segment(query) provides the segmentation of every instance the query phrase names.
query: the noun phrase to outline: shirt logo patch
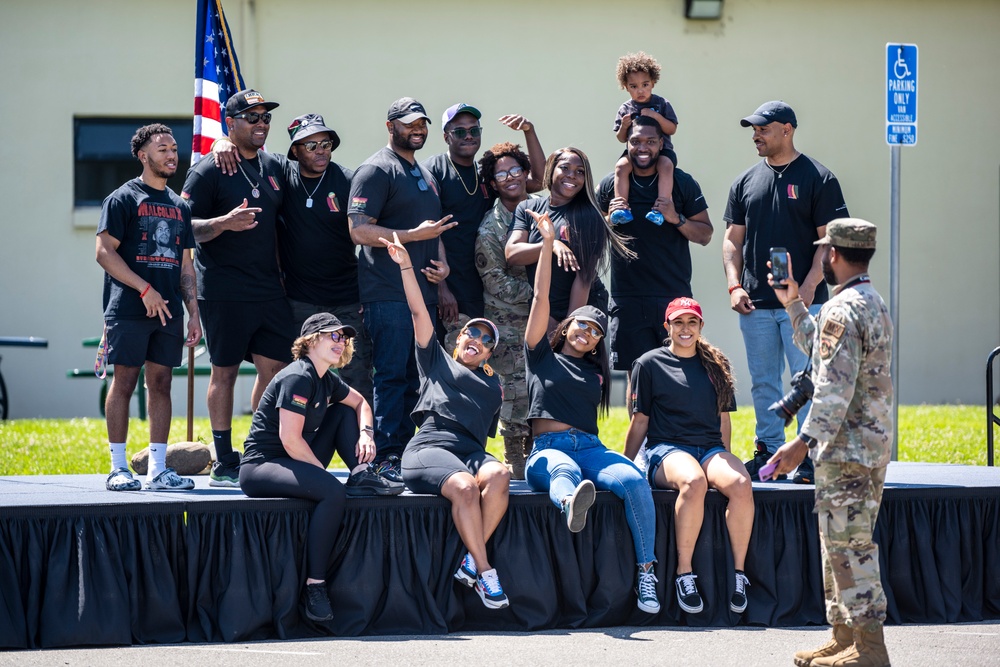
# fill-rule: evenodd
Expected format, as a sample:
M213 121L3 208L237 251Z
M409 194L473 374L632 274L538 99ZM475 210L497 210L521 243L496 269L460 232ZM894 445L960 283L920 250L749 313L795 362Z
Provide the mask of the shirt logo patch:
M328 193L327 202L330 212L340 212L340 208L338 200L335 193L331 192Z
M306 397L298 395L293 394L292 399L292 404L298 407L304 408L307 406L308 400Z
M799 199L798 192L798 186L790 184L787 187L787 195L789 199Z
M272 188L276 191L280 191L280 188L273 176L268 176L268 180L270 181Z
M351 209L357 212L362 213L366 210L367 198L363 197L353 197L351 201Z

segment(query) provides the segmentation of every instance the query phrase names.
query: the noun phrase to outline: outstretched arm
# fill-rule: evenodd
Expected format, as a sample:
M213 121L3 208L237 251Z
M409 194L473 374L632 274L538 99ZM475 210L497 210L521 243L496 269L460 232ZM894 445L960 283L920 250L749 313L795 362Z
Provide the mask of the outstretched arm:
M551 278L551 262L555 233L552 223L547 213L541 214L529 210L530 214L534 217L542 238L535 274L534 293L525 333L525 342L529 348L533 349L544 339L548 329L550 308L549 297Z
M418 283L414 273L414 269L410 256L401 242L397 232L393 232L393 241L382 238L378 239L387 249L391 258L400 266L403 287L411 313L416 341L421 348L426 348L433 338L434 327L425 303Z
M526 189L528 193L540 192L543 188L543 177L546 158L532 122L518 114L509 114L500 118L500 122L514 130L523 131L530 165L530 169L526 183Z

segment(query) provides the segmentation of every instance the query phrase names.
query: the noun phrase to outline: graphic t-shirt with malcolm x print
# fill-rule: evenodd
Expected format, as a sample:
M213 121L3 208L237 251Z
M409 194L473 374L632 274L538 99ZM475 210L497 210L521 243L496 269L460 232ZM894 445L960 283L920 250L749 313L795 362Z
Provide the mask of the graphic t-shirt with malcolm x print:
M149 187L137 177L122 185L105 199L97 233L106 232L121 243L116 250L131 270L148 282L165 300L173 317L183 317L183 301L180 289L181 264L183 252L194 247L190 210L186 203L170 189L159 190ZM116 280L105 273L103 300L105 319L109 321L119 319L146 319L146 309L137 290Z

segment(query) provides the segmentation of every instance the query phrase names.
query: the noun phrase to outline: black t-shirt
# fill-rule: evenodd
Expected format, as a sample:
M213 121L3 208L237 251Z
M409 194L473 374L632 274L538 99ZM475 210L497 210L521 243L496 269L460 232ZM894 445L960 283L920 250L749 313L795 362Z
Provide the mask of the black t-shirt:
M630 261L615 254L611 255L611 297L635 296L644 297L651 296L668 298L691 297L692 264L689 241L676 226L668 222L658 226L645 219L658 195L658 176L637 176L633 174L630 183L628 199L634 221L621 228L623 234L632 238L626 244L639 256ZM676 210L688 218L709 208L699 185L689 174L680 169L675 169L672 196ZM606 214L614 195L614 173L605 177L598 186L597 197L598 206Z
M232 176L225 176L210 158L202 159L187 172L183 193L189 201L193 218L210 219L227 214L247 199L247 206L263 209L256 216L257 226L245 231L225 231L210 241L197 244L195 258L198 281L198 297L205 300L264 301L284 297L284 291L280 279L276 246L276 230L277 216L285 187L282 169L276 157L260 151L257 158L240 162L242 169ZM257 185L259 196L254 198L249 180Z
M458 302L483 302L483 286L475 262L475 242L479 226L486 213L492 208L495 198L490 195L475 166L452 165L446 153L433 156L422 164L439 183L442 215L453 215L452 221L458 221L458 225L441 235L451 272L445 281ZM475 187L472 194L467 191L471 187Z
M566 216L566 206L550 206L549 196L527 199L519 203L514 213L509 232L517 230L527 230L529 243L540 243L542 238L533 218L527 211L532 210L539 214L547 212L553 224L557 239L567 243L572 230L571 224ZM568 315L571 288L578 272L566 271L559 266L553 253L551 279L549 295L551 317L559 322ZM602 309L607 308L599 296L606 291L600 278L596 276L592 284L588 300L589 304ZM534 284L536 262L526 266L528 282Z
M351 240L346 208L351 186L353 171L331 162L321 178L304 178L300 173L298 162L279 155L287 187L279 213L278 226L278 245L288 298L298 301L327 306L341 306L359 303L358 262L353 241ZM311 198L312 206L306 206Z
M361 214L374 218L377 225L395 230L409 230L426 220L438 221L442 216L437 183L429 172L409 163L387 147L370 156L355 172L351 187L348 214ZM391 258L384 247L362 246L359 258L359 289L361 302L391 301L406 302L399 267ZM438 260L438 238L406 244L426 305L436 305L438 301L436 286L428 283L421 270L430 266L430 259ZM422 178L427 185L421 190L418 183ZM421 176L412 173L414 169L420 169Z
M767 282L769 251L771 247L785 247L791 255L794 279L801 284L810 270L816 249L813 244L819 237L816 228L827 224L832 220L849 216L839 182L833 174L820 163L803 153L787 165L779 178L763 160L744 172L732 185L724 218L727 224L746 226L746 239L742 250L744 263L741 283L757 308L778 309L783 307ZM816 290L814 304L824 303L828 297L826 285L822 280Z
M645 353L633 363L632 372L633 411L647 415L649 419L647 438L650 445L664 443L704 447L723 446L717 393L699 356L685 358L676 356L665 346ZM736 411L735 397L725 412Z
M119 242L117 252L132 271L147 281L168 303L168 308L174 318L183 317L183 298L180 291L180 280L183 252L194 247L189 206L170 189L158 190L145 184L137 177L127 182L110 194L104 201L97 234L106 231ZM103 295L104 314L106 319L146 319L146 310L138 291L121 283L105 273Z
M470 370L447 355L439 343L432 339L426 348L415 345L416 361L420 376L419 399L410 417L418 427L422 424L429 413L433 413L463 426L476 441L484 445L489 437L495 435L503 398L499 374L489 376L482 369Z
M314 437L322 422L329 405L343 401L349 394L350 389L331 368L320 378L310 359L301 358L278 372L265 389L253 418L249 434L244 444L243 462L264 461L290 457L279 437L279 409L285 409L305 417L301 436L311 447ZM320 461L327 465L330 461Z
M601 377L599 366L586 355L581 359L552 351L549 341L543 338L532 351L525 343L525 362L529 401L528 419L545 418L561 422L579 430L598 435L597 417L603 382L611 379Z

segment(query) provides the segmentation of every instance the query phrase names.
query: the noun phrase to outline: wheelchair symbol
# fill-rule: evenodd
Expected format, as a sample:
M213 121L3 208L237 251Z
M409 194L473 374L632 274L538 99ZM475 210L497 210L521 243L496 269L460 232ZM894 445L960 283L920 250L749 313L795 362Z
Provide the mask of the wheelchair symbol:
M908 66L903 56L904 49L901 45L898 49L897 59L894 65L894 73L897 79L903 79L909 77L911 74L908 68Z

